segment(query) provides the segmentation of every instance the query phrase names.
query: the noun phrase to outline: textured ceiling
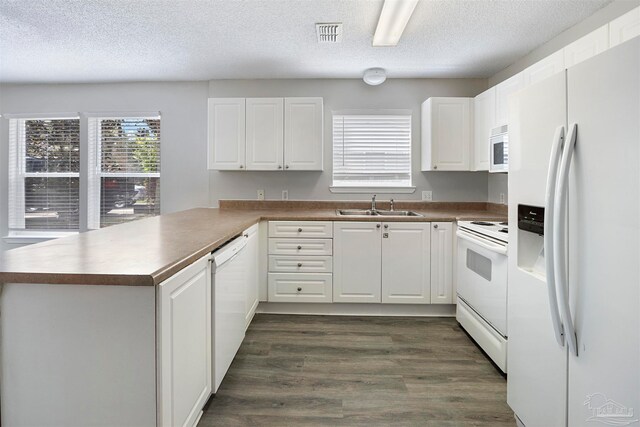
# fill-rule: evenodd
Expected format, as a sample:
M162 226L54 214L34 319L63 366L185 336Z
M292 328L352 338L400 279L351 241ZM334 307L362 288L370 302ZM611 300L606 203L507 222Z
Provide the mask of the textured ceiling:
M227 78L343 78L360 77L364 69L371 67L385 67L390 77L487 77L509 65L533 49L592 14L611 0L439 0L420 0L398 46L389 48L372 47L371 42L383 0L48 0L0 0L0 82L79 82L222 79ZM315 22L344 22L344 35L342 44L317 44L315 32Z

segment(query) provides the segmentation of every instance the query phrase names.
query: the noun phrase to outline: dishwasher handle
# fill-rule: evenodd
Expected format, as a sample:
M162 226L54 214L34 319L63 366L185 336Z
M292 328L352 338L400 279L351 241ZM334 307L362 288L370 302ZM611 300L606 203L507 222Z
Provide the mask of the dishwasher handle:
M216 268L220 268L224 264L228 262L237 256L244 248L246 246L247 240L244 236L241 235L232 241L221 248L215 251L212 255L213 264Z

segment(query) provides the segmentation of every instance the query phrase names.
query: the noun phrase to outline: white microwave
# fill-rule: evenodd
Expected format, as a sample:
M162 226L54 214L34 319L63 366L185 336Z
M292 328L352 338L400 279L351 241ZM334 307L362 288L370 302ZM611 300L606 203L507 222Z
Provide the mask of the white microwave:
M495 128L491 130L489 147L490 153L490 159L489 172L508 172L508 161L509 157L508 150L508 125L503 125L503 126Z

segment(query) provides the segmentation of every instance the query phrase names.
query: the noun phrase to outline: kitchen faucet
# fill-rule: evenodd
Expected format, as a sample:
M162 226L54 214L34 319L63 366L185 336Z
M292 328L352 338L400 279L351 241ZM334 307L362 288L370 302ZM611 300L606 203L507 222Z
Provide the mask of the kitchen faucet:
M375 193L372 197L371 204L371 209L372 211L376 211L376 196Z

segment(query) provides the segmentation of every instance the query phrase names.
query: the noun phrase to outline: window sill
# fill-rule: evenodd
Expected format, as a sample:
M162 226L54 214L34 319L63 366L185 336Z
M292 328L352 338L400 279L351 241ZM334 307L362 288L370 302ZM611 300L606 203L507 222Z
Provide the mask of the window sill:
M330 192L335 193L347 193L362 194L360 193L369 194L373 193L386 194L410 194L416 192L416 187L412 186L408 187L378 187L374 186L370 187L364 187L334 186L329 187Z
M32 244L54 239L78 234L78 231L63 232L51 231L34 232L26 231L11 231L8 235L3 237L3 241L8 244Z

